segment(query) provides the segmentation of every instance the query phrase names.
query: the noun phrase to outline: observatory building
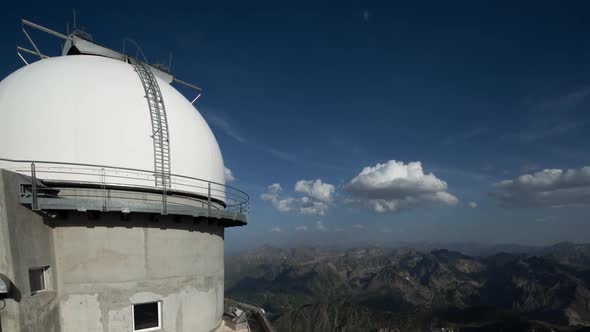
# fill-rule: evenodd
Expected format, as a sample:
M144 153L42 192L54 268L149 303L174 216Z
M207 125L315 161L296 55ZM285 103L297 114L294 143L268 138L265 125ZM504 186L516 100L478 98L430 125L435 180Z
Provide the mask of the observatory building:
M137 45L133 56L98 45L88 34L79 31L63 34L23 20L23 32L30 47L17 47L17 54L25 65L0 82L0 332L112 332L155 331L178 332L215 331L222 328L224 293L224 231L226 227L241 226L247 223L249 199L247 194L226 184L224 162L217 141L206 122L193 105L201 94L200 89L177 78L166 67L148 64ZM35 34L60 38L64 46L60 56L46 56L32 39ZM183 86L196 96L186 99L173 85Z

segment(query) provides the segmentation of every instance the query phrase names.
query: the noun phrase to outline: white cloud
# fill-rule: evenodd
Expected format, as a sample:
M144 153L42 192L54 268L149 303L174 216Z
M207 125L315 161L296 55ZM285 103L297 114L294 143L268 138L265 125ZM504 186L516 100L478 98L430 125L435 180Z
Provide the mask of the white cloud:
M308 227L304 225L300 226L296 226L295 229L297 231L308 231Z
M272 184L268 187L270 192L275 193L275 194L282 190L282 186L278 183L273 183L275 184Z
M283 229L279 227L275 227L271 229L270 232L277 233L279 233L283 232Z
M320 179L314 180L300 180L296 182L295 187L295 191L305 194L310 197L320 201L328 203L332 201L332 196L335 191L335 186L331 184L325 183Z
M477 208L478 204L477 203L472 201L473 202L469 202L468 205L470 208Z
M579 169L562 170L560 169L547 169L531 174L524 174L514 179L504 180L494 185L498 190L492 193L499 201L500 205L506 207L554 207L576 205L586 205L590 204L590 166L586 166Z
M325 215L329 207L326 203L318 201L306 196L296 198L288 196L281 196L280 193L282 189L281 185L277 183L271 185L267 187L267 192L261 195L262 200L271 202L276 209L282 212L289 212L291 211L306 215Z
M356 224L352 226L353 228L360 229L365 229L365 226L361 224Z
M293 203L294 199L289 197L283 198L280 197L279 194L282 190L282 186L278 183L274 183L267 187L267 192L261 195L262 200L271 202L279 211L283 212L287 212L293 210Z
M327 228L320 219L316 223L316 229L320 231L326 231L327 229Z
M406 164L391 159L387 163L366 167L346 185L345 189L352 195L369 201L375 211L379 212L398 211L404 209L413 208L432 204L453 205L457 204L458 199L447 191L447 183L432 174L424 174L421 162L411 162Z
M281 185L279 183L275 183L270 185L267 187L267 192L261 195L261 199L267 201L269 201L276 205L278 201L279 193L282 189Z
M231 182L235 181L235 178L232 172L228 167L224 167L225 177L226 182Z
M303 197L298 200L299 205L298 210L301 214L310 215L325 215L328 209L328 205L322 202L314 201L311 200L307 197Z

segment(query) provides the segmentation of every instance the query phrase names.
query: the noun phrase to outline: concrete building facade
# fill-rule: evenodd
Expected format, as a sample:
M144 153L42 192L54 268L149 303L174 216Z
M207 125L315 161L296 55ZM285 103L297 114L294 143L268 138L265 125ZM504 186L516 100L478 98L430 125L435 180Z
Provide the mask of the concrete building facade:
M121 220L119 213L105 213L93 218L86 212L71 211L64 215L51 217L35 212L19 202L19 186L27 180L20 174L2 170L0 180L0 271L13 282L13 299L5 299L6 307L0 312L2 332L31 331L94 331L99 332L133 331L132 313L133 303L161 302L163 331L213 331L220 325L223 312L223 286L224 226L216 222L211 224L206 220L195 222L192 217L164 216L155 221L147 214L132 215L128 220ZM29 270L38 267L48 267L45 290L33 294L30 287Z

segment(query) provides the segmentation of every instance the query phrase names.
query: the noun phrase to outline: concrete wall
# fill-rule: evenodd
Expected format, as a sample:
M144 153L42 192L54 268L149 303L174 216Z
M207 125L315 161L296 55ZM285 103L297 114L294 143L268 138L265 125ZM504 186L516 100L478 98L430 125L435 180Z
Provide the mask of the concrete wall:
M16 300L6 300L6 308L0 311L0 319L2 326L2 332L35 332L40 331L55 332L59 331L59 315L55 269L51 269L50 283L45 287L49 290L32 296L29 283L29 268L48 266L56 266L54 251L53 229L45 223L43 217L24 207L19 202L19 182L20 176L0 169L0 273L4 274L14 283Z
M24 293L21 303L11 302L7 309L0 311L2 318L2 332L30 331L97 332L132 332L132 304L154 301L162 301L163 332L184 332L213 331L220 325L223 313L224 253L224 228L214 223L195 224L191 218L181 219L170 216L157 218L144 214L131 214L130 220L121 220L119 214L104 213L91 218L85 213L71 212L67 216L46 221L18 203L17 188L5 186L6 198L0 198L0 240L0 272L9 275ZM26 297L28 289L28 266L52 265L54 291ZM10 181L17 176L4 170L2 179ZM4 250L6 239L15 244ZM33 324L42 324L43 328L36 328Z
M223 312L223 285L224 279L223 256L223 227L205 224L195 225L189 220L177 222L167 217L155 222L145 215L133 215L129 221L121 221L117 215L104 215L97 220L88 220L84 214L74 214L55 225L57 264L60 275L60 288L63 332L83 331L132 331L131 308L133 303L162 301L162 311L165 331L211 331L219 326ZM77 225L77 221L84 221L87 225ZM81 317L75 321L71 317Z

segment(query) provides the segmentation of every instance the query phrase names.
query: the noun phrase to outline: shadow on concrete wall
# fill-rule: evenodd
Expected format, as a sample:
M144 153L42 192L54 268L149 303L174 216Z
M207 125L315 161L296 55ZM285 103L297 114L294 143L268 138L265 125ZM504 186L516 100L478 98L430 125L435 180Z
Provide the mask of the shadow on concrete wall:
M59 227L81 227L94 228L98 227L115 228L156 228L164 230L169 229L185 230L191 232L197 232L206 233L224 239L224 226L214 219L200 218L195 218L187 216L168 216L139 213L133 213L125 214L117 212L78 212L76 211L68 212L61 211L52 217L44 215L44 223L52 228Z

